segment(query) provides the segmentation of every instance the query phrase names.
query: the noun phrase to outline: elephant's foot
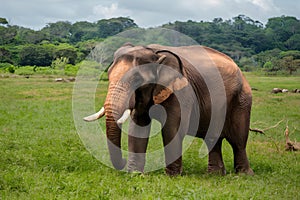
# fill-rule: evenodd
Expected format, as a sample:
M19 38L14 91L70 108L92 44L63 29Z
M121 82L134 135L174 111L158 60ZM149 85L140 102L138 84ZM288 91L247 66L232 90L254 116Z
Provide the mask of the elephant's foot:
M174 162L168 165L165 169L166 174L170 176L174 176L181 175L183 170L182 165L182 157L179 158Z
M255 174L251 168L250 167L246 168L241 168L237 167L235 170L236 173L239 174L243 174L253 176Z
M127 170L129 173L144 173L144 166L138 166L134 164L132 164L132 163L128 165Z
M165 168L165 170L166 174L170 176L174 176L181 175L183 170L182 171L182 167L178 168L180 169L175 169L169 167Z
M216 144L215 144L209 140L206 141L206 144L211 147L212 145L213 147L209 153L208 160L208 173L221 175L225 175L226 173L226 172L222 156L222 150L221 152L222 146L222 138L218 139L218 140ZM212 141L216 141L216 139L212 139Z
M130 173L143 173L144 171L145 159L143 157L139 157L139 158L135 156L130 155L128 160L127 171Z
M245 149L239 150L237 149L236 151L234 148L234 165L235 171L237 174L254 175L254 173L252 169L251 170L250 165L246 154L246 150Z
M208 168L208 173L212 174L221 175L226 175L226 170L224 166L225 165L219 165L215 166L209 165Z

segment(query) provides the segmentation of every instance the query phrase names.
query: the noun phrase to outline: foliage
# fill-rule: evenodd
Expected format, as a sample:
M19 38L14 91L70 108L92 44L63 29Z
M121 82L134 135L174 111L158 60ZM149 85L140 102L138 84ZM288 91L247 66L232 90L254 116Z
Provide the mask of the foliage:
M74 65L76 62L79 54L77 49L69 44L65 43L60 43L60 44L55 46L53 54L53 58L55 59L59 58L64 57L68 59L68 63Z
M300 50L297 46L299 40L298 35L300 31L300 21L294 17L284 17L286 16L270 18L264 29L262 22L252 20L252 19L244 15L240 15L230 20L224 20L221 18L216 18L211 22L194 22L190 20L186 22L177 22L164 25L162 27L173 29L188 35L192 37L201 44L213 47L221 51L226 53L238 61L241 57L250 56L263 51L279 48L282 50L293 49Z
M5 18L0 17L0 24L5 25L9 24L8 23L7 19Z
M21 45L22 44L37 44L41 43L41 42L49 39L49 38L45 32L41 31L35 31L28 28L18 27L17 30L17 34L14 39L14 43L17 44Z
M13 43L15 38L17 34L17 30L11 27L6 27L0 26L0 45L4 45Z
M22 49L19 54L20 58L19 63L21 66L31 65L44 66L50 66L53 58L53 49L51 46L45 45L25 45Z
M10 62L16 65L24 66L29 65L46 66L50 66L52 62L58 58L64 57L68 58L68 63L74 65L83 60L94 47L97 41L100 41L109 36L114 35L127 29L137 27L133 20L121 17L119 18L115 18L108 20L100 20L95 23L85 22L77 22L73 24L61 21L47 24L43 29L36 31L27 28L16 26L0 26L0 45L4 45L0 49L0 53L1 57L0 62Z
M10 65L12 66L10 66L7 68L8 72L13 73L15 72L15 70L14 66Z
M271 70L275 67L273 67L273 63L271 61L267 61L263 66L263 68L267 69L269 71L273 71Z
M294 59L294 57L292 56L286 56L281 59L281 65L284 70L289 72L290 76L293 72L296 72L299 68L300 70L300 59Z
M276 74L276 71L284 71L290 74L296 73L299 68L298 63L298 56L300 49L300 20L291 16L283 16L270 18L265 26L260 22L252 19L244 15L239 15L231 19L225 20L221 18L216 18L209 22L188 20L187 22L177 21L173 23L163 24L161 27L175 30L187 35L199 43L216 49L227 54L237 62L243 70L250 71L260 69L264 69L265 62L272 62L274 68L266 70ZM50 66L52 62L63 57L68 58L68 64L76 65L86 58L98 42L117 34L123 31L138 27L133 20L127 17L118 17L120 18L104 19L93 22L81 21L73 23L66 21L60 21L53 23L48 23L45 27L40 30L33 30L18 26L10 26L5 18L0 18L0 22L3 24L0 28L0 57L0 62L7 62L19 66L33 65L40 66ZM153 35L156 39L156 43L165 44L169 44L173 37L166 37L158 33ZM281 55L294 50L293 58L287 58ZM143 40L143 33L141 28L140 40L147 44L147 39ZM118 47L119 41L113 44Z
M14 73L15 71L15 66L11 65L13 64L7 63L0 63L0 72L4 73L9 72L10 73Z
M69 61L70 60L66 57L59 57L61 58L56 58L53 62L52 60L51 68L54 69L60 69L60 70L64 69L67 64Z
M31 66L25 66L17 68L16 69L16 74L19 75L33 75L35 72L35 67Z
M67 22L59 21L55 23L49 23L40 31L47 35L51 41L66 42L68 38L69 40L70 34L70 30L72 26L70 22Z
M239 67L244 71L248 72L249 71L253 71L255 69L256 63L254 59L252 58L246 57L242 57L239 61L238 65L242 67Z
M64 74L70 76L76 76L77 73L79 69L80 64L74 65L76 66L69 64L67 64L64 69Z
M8 49L4 47L0 47L0 63L4 63L8 62L11 63L12 61L11 53Z
M1 69L6 68L12 65L10 63L6 63L2 62L4 63L0 63L0 68L3 68Z

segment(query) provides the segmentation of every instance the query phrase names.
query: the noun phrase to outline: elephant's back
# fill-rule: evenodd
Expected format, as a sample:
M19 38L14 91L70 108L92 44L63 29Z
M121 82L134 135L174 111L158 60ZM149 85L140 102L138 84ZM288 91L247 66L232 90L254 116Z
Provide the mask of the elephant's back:
M233 60L228 56L227 55L216 50L205 46L199 46L193 46L181 47L184 49L185 55L189 54L189 60L195 61L193 62L200 65L199 66L203 68L208 67L214 67L218 68L221 74L236 74L239 69L239 68Z
M200 45L186 46L175 47L165 46L154 44L148 46L152 48L160 50L167 50L172 52L176 54L184 60L185 60L195 67L202 70L202 69L205 70L205 68L217 67L221 73L230 74L235 74L238 70L239 72L239 68L231 58L225 54L218 51L214 49L204 46Z

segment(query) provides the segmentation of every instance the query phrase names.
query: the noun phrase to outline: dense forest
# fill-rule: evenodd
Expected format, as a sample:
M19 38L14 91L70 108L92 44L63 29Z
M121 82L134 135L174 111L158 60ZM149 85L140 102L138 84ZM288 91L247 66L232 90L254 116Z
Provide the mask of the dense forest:
M260 70L270 74L280 73L291 74L299 73L300 65L300 20L291 16L285 16L270 18L265 25L244 15L240 15L231 19L225 20L221 18L215 18L212 22L198 21L188 21L184 22L178 21L171 23L161 25L162 28L172 29L187 35L192 38L200 44L214 48L228 55L234 59L243 70L247 71ZM31 65L34 72L38 69L47 68L72 69L74 74L78 68L77 65L83 61L96 44L113 35L129 29L138 28L138 26L132 19L125 17L108 19L102 19L96 22L92 22L82 21L74 23L66 21L59 21L54 23L50 23L40 30L36 30L14 25L10 25L6 18L0 18L0 70L14 73L16 69L27 68Z

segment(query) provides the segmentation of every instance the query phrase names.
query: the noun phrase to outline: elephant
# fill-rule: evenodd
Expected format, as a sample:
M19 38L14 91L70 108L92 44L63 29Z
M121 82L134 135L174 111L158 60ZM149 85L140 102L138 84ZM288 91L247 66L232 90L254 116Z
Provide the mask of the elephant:
M222 156L222 142L225 138L233 149L235 173L255 174L250 166L246 151L246 146L248 138L252 100L252 94L249 84L239 68L231 58L224 54L211 48L199 45L174 47L151 44L147 46L137 46L127 43L114 52L114 59L108 70L109 83L107 96L104 105L99 112L84 118L85 121L94 121L106 115L106 136L111 161L115 169L122 170L126 165L129 172L137 171L143 173L146 160L145 155L148 143L151 119L154 118L161 122L162 127L161 131L162 135L165 155L165 171L167 175L173 176L182 174L182 142L184 137L189 134L195 137L204 139L209 149L208 158L208 172L225 175L226 172ZM130 119L128 137L128 161L123 158L121 148L121 137L122 125L128 118ZM223 109L224 113L223 120L213 120L213 98L218 107L217 114ZM212 122L217 126L221 127L218 135L214 133L208 135L208 131ZM224 99L218 92L212 96L211 91L219 88L224 88ZM212 88L207 87L207 80L217 84ZM219 73L220 79L215 78L215 73ZM213 67L217 71L211 70ZM213 131L215 126L211 126Z

